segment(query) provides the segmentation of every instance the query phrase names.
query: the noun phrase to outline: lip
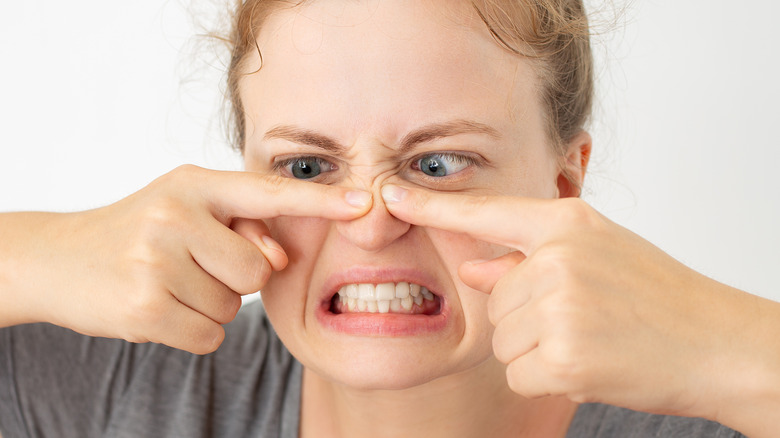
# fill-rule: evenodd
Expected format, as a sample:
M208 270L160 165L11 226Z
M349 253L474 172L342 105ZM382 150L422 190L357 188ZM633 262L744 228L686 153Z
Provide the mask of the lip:
M317 320L326 329L349 335L387 337L412 336L441 331L447 326L450 312L444 289L434 277L415 268L355 266L345 270L334 273L325 281L316 311ZM440 311L435 315L378 313L349 313L335 314L330 311L331 299L343 285L366 283L377 284L403 282L415 283L427 288L440 299Z

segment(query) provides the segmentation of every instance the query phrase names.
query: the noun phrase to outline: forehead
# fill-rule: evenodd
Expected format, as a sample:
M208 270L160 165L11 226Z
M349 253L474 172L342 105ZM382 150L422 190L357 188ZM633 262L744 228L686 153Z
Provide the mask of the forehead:
M478 16L466 1L440 0L349 1L321 0L273 13L262 26L257 39L262 55L262 68L242 79L240 90L247 120L247 139L260 135L276 123L292 123L311 128L319 128L347 139L366 129L393 139L420 124L457 119L467 119L489 124L500 130L511 130L520 125L542 126L536 90L537 80L530 62L508 52L496 43ZM255 52L246 70L255 71L260 64L259 56Z

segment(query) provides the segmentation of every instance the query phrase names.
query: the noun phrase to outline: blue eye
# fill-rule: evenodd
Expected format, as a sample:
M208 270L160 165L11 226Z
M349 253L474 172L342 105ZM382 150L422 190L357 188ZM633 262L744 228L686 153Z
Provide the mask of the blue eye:
M274 168L282 168L291 174L293 178L305 180L315 178L319 176L324 172L329 172L335 170L336 166L329 162L319 157L295 157L275 164Z
M413 164L413 168L420 170L425 174L432 177L443 177L460 172L472 164L474 160L466 156L453 154L438 153L436 154L428 155L418 160Z
M300 159L292 163L291 172L295 178L302 179L309 179L318 176L321 172L321 168L318 162L315 160Z

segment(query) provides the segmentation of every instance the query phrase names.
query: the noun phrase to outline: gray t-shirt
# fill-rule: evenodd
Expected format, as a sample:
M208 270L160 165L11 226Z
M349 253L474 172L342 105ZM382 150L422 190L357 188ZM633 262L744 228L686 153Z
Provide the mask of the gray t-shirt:
M260 303L245 305L234 321L227 325L225 342L214 354L198 356L157 344L134 344L112 339L86 337L62 328L46 324L17 326L0 330L0 432L3 438L32 437L220 437L272 437L293 438L297 436L300 408L301 366L289 353L270 326ZM651 415L605 405L589 404L580 406L568 433L569 438L615 438L686 437L729 438L743 436L725 427L705 420Z

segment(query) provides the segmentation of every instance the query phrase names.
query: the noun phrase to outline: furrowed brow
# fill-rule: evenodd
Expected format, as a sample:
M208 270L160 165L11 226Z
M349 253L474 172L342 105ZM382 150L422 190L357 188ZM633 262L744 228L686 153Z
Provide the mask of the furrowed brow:
M265 133L264 138L266 140L275 138L287 140L296 143L316 147L332 152L341 152L344 148L337 141L330 137L316 132L290 125L280 125L271 129Z
M501 138L500 134L496 129L482 123L466 120L456 120L448 122L438 123L424 126L409 133L402 139L399 152L406 153L421 143L432 141L436 139L462 134L484 134L494 138ZM316 147L332 152L342 152L345 148L332 138L316 132L291 125L278 125L266 132L264 136L265 140L274 138L287 140L296 143Z
M400 152L405 153L412 149L419 144L435 140L440 138L452 136L460 134L468 134L473 133L480 134L484 134L497 139L501 137L499 132L496 129L482 123L466 120L455 120L447 122L428 125L411 132L405 136L401 142Z

